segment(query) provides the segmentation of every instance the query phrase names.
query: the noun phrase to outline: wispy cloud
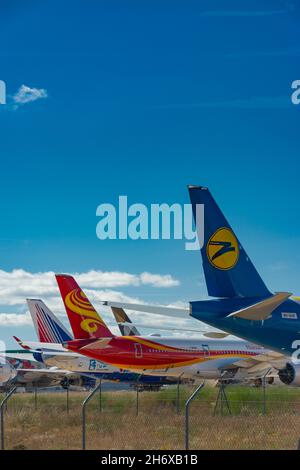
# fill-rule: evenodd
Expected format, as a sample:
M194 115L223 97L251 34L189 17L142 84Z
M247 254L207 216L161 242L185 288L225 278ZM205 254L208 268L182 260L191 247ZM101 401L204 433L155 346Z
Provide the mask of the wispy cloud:
M23 84L19 88L17 92L12 96L12 101L14 105L14 109L16 109L20 106L33 102L38 100L47 98L48 96L47 90L43 88L32 88L28 86Z
M270 271L275 272L280 272L285 271L289 269L289 267L288 263L284 262L277 262L272 264L268 267Z

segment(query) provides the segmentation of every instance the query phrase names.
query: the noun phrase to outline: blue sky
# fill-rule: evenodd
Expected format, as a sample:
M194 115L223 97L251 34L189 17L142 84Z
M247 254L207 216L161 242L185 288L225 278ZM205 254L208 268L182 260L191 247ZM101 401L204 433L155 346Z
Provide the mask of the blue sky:
M1 77L7 84L8 104L1 107L0 266L5 283L11 284L11 290L0 285L0 313L24 314L26 307L20 298L37 294L25 275L10 277L11 270L20 269L27 273L61 272L84 273L91 270L139 274L145 272L171 276L179 282L168 288L138 282L117 286L112 282L109 287L131 298L162 303L185 302L205 295L200 254L185 251L183 241L99 241L96 237L96 207L103 202L116 202L119 195L127 194L129 203L188 203L187 184L200 184L209 186L269 287L299 293L299 155L299 107L291 104L291 82L300 78L299 6L293 1L158 1L53 1L2 2L0 23L1 59ZM15 106L14 97L22 85L46 91L46 97ZM1 337L10 343L12 333L31 339L34 335L29 325L7 326L0 316ZM44 298L55 306L53 290L44 291Z

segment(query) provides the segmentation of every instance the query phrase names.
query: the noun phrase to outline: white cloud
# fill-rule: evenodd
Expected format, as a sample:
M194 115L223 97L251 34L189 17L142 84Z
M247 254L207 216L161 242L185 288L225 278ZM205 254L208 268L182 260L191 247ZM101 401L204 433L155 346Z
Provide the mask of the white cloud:
M84 287L94 288L105 287L135 286L138 286L140 283L140 277L139 275L116 271L108 272L98 271L92 270L85 273L75 273L74 276L79 284Z
M31 273L21 269L16 269L10 272L0 270L0 305L23 305L26 297L52 298L58 295L58 289L55 278L54 272L45 272ZM104 289L120 287L147 285L154 287L168 288L179 285L179 281L175 279L169 274L163 275L147 273L137 274L132 274L124 272L115 272L90 271L83 273L73 273L78 283L82 288L93 289Z
M161 275L153 274L146 272L145 272L140 275L140 279L143 285L144 284L148 284L153 286L154 287L158 287L165 288L178 286L180 283L179 281L175 279L170 275L169 274L165 275Z
M31 317L27 309L26 298L41 298L47 305L62 321L70 329L65 310L53 272L30 273L22 269L16 269L10 272L0 270L0 305L5 306L15 307L15 311L9 314L5 308L5 313L0 313L0 327L16 327L16 335L18 336L17 328L32 325ZM72 273L96 309L104 319L115 334L120 334L110 308L103 306L102 301L106 300L120 302L140 304L148 304L142 299L128 295L119 290L115 290L114 287L139 286L149 285L155 288L167 288L180 285L179 281L168 274L164 275L148 273L134 274L123 272L105 272L92 270L84 273ZM142 335L157 334L164 336L193 337L200 337L201 331L214 330L201 322L188 316L180 318L176 318L142 312L127 311L129 316L133 323L140 325L138 329ZM177 308L186 308L189 306L184 302L179 300L165 306ZM175 327L178 331L170 330Z
M49 308L64 322L68 329L70 328L58 287L53 272L45 272L31 273L19 268L9 272L0 270L0 305L15 307L15 311L11 313L0 313L0 327L23 327L32 325L31 317L27 309L26 298L42 298ZM180 285L179 281L168 274L163 275L146 272L139 274L132 274L124 272L107 272L91 270L83 273L72 273L97 310L103 317L115 334L119 332L110 308L102 306L102 301L107 300L126 303L147 304L144 300L136 296L131 296L119 290L120 287L132 286L136 287L148 285L157 288L167 288ZM200 335L199 330L213 329L188 316L181 318L175 318L141 312L127 311L132 321L140 325L139 329L142 335L159 334L164 336L195 337ZM187 304L179 300L165 306L187 308ZM164 328L177 328L177 331L162 330ZM184 330L198 330L193 333ZM153 329L148 327L152 325Z
M32 321L29 312L27 312L23 314L9 313L0 313L0 327L5 327L3 326L10 327L14 326L18 327L23 326L28 326L32 325Z
M19 268L9 272L0 269L0 305L5 306L5 313L0 313L0 326L18 326L31 325L31 321L29 312L24 312L27 307L26 302L26 298L42 298L55 314L66 320L65 310L63 304L55 278L54 272L44 272L32 273ZM91 270L83 273L72 273L78 283L83 289L98 310L103 313L105 318L113 324L112 317L110 310L103 308L101 302L107 300L130 303L145 303L142 299L128 295L113 288L128 287L132 286L137 287L147 285L157 288L168 288L179 285L179 281L168 274L163 275L148 273L134 274L123 272L107 272ZM14 307L17 309L12 313L7 313L7 307Z
M17 106L21 105L38 100L39 99L43 99L48 97L47 90L42 88L32 88L23 84L20 87L13 97L13 101Z

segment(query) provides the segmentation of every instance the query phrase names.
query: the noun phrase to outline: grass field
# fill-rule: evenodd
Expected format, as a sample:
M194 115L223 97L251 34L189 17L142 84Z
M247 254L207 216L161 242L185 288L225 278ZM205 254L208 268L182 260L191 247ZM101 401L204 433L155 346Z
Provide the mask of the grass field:
M190 422L190 449L296 449L300 435L300 390L283 387L267 387L266 415L263 415L263 389L244 387L228 387L227 391L232 415L225 409L222 416L219 410L214 416L214 408L218 389L206 386L191 407ZM102 413L98 394L89 402L87 414L87 449L150 449L171 450L184 448L184 403L193 389L182 388L180 392L180 413L177 415L176 386L157 392L144 392L139 394L139 414L136 413L136 393L132 391L128 392L102 392ZM66 406L66 392L60 393L39 393L36 410L33 394L18 394L12 397L5 413L5 449L81 449L82 434L81 404L87 393L70 392L69 413Z

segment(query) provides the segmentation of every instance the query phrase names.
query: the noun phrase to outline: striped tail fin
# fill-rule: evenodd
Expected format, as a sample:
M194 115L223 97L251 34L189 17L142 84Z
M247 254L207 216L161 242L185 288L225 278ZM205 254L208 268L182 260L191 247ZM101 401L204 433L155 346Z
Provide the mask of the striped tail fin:
M36 299L27 299L27 302L29 309L39 341L45 343L62 343L66 341L72 340L73 338L69 332L48 307L47 307L42 300Z

